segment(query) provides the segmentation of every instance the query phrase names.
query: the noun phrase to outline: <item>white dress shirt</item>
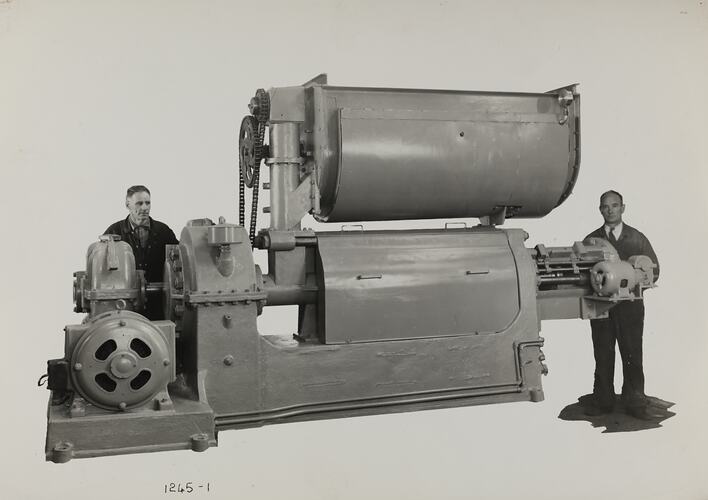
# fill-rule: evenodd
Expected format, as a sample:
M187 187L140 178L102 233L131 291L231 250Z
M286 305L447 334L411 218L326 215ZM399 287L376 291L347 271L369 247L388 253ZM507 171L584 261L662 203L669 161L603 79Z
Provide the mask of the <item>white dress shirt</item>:
M614 229L610 228L610 226L606 225L604 227L605 233L609 239L610 236L610 231L612 231L616 240L619 240L620 237L623 229L623 224L621 221L619 224L614 227Z

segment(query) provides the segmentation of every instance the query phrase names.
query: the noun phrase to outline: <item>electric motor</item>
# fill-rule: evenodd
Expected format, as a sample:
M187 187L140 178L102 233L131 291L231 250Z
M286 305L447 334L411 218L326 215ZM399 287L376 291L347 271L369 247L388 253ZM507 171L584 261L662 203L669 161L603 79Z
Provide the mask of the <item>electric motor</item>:
M630 297L632 291L638 288L648 288L653 286L654 279L653 270L655 265L647 256L633 256L627 261L606 261L595 264L591 271L591 284L597 295L617 298L622 297ZM637 297L642 295L638 292Z
M173 355L174 348L170 333L174 327L166 327L165 322L151 322L139 314L128 311L114 311L101 314L86 324L67 331L67 358L70 362L72 387L90 403L102 408L123 410L138 407L148 402L174 378Z

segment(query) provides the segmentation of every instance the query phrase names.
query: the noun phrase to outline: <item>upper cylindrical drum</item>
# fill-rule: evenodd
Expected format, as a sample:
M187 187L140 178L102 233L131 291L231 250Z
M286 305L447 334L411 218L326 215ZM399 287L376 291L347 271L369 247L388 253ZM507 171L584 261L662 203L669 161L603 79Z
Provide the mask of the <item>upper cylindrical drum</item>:
M317 220L333 222L470 217L494 215L506 209L506 217L540 217L547 214L570 194L577 177L579 161L579 97L573 86L546 93L515 93L337 87L315 84L303 88L301 114L304 125L301 139L309 162L314 162L320 198ZM286 119L283 103L276 103L277 113L271 112L271 119ZM271 89L277 102L279 89Z

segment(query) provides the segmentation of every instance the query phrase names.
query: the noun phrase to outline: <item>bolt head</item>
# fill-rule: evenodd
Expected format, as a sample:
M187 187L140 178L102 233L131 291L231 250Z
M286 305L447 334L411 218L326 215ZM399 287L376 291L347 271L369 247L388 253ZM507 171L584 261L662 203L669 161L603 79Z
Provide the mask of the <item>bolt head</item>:
M170 360L166 358L164 359L163 360L163 365L165 366L169 366L170 364Z
M121 410L125 410L127 407L126 403L124 402L120 402L118 406Z
M226 366L230 366L233 365L234 361L234 357L232 355L228 355L224 357L223 362Z
M81 363L78 362L74 364L74 370L77 371L81 371L83 367Z

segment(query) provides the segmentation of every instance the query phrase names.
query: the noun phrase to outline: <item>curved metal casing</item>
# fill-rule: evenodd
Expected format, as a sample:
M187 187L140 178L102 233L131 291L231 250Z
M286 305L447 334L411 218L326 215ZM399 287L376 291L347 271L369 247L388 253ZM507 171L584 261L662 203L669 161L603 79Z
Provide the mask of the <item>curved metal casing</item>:
M571 86L544 93L518 93L340 87L315 83L300 87L275 88L268 90L271 97L270 124L300 123L300 140L306 161L300 177L303 181L305 172L315 171L318 203L313 203L312 214L321 222L335 222L472 217L543 217L569 196L577 177L580 157L579 115L579 96Z
M494 334L506 331L520 313L519 291L522 286L509 237L513 232L486 227L470 229L330 232L317 234L318 276L321 281L318 308L322 316L319 336L326 344L372 342L387 340L453 336L469 334Z
M132 310L141 304L144 299L141 292L142 284L142 272L136 271L135 259L132 249L128 243L122 241L111 235L102 235L99 241L92 243L87 250L86 265L86 271L75 272L74 292L75 312L87 312L90 317L109 311L120 309Z

